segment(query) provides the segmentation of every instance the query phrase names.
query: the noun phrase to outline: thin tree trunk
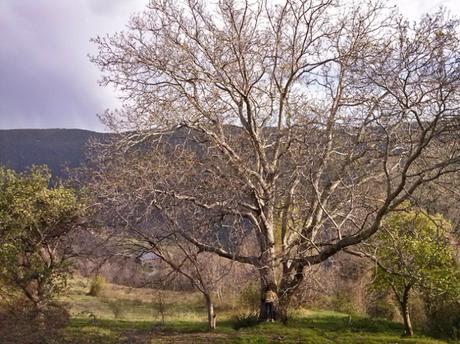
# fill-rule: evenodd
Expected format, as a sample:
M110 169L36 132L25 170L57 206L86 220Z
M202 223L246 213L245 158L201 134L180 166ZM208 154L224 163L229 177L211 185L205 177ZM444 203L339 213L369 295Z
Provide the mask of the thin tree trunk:
M205 299L207 308L208 318L208 329L211 331L215 329L216 329L216 315L214 311L214 306L211 295L209 294L204 294Z
M35 312L35 320L38 327L41 330L45 329L46 325L46 321L45 308L46 308L45 304L40 301L39 301L34 304Z
M403 297L400 304L401 306L401 313L403 318L405 330L404 336L408 336L409 337L413 336L413 330L410 317L409 306L409 298L411 286L407 286L404 290Z
M158 292L158 310L160 314L161 318L161 323L163 327L165 324L165 301L163 295L163 293L160 289Z

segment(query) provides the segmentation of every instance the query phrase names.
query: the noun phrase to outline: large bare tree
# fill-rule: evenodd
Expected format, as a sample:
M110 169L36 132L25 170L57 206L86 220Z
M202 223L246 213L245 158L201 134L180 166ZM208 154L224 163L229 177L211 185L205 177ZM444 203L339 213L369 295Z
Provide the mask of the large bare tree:
M320 263L347 247L358 244L378 231L382 217L410 197L426 183L459 169L459 103L460 60L457 21L447 18L443 11L412 24L378 2L370 1L355 7L330 0L285 0L272 4L267 1L220 1L213 7L199 1L151 0L143 14L133 16L125 32L94 39L100 53L92 58L102 71L102 84L115 86L120 92L124 108L103 115L106 124L121 135L110 154L101 157L95 176L108 209L116 209L128 227L148 233L169 221L174 234L203 251L256 267L260 273L261 289L274 288L279 296L281 314L285 311L293 292L302 280L306 266Z

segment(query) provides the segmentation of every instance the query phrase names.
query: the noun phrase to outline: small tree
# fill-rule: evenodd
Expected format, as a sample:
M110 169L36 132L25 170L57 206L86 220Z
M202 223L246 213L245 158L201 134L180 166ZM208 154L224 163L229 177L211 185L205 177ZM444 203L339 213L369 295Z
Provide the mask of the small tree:
M457 294L459 289L460 275L454 259L452 247L449 242L449 232L451 228L450 224L439 214L430 216L421 209L415 210L403 210L390 214L383 222L382 230L376 237L377 252L376 259L378 266L375 273L374 286L379 289L391 289L393 292L400 307L400 311L404 321L405 335L412 337L413 333L410 316L410 297L413 292L420 292L426 295L436 296L444 294Z
M65 288L70 265L71 250L67 238L76 229L83 207L74 191L63 186L50 187L51 176L49 170L43 167L34 167L27 172L20 174L0 167L0 283L5 285L8 290L22 293L33 305L37 318L43 320L45 311L51 300Z
M215 257L205 252L197 251L194 246L185 243L178 243L172 248L152 248L152 251L177 274L179 274L189 280L194 289L200 292L204 299L206 305L208 330L211 331L216 329L217 325L217 316L215 312L214 301L214 292L219 281L229 274L232 267L232 263L224 265L221 263L217 262L218 257ZM162 315L164 324L164 315Z
M195 290L197 290L203 296L206 306L208 322L208 330L212 331L217 327L217 316L215 312L214 301L214 296L217 286L221 280L228 276L232 269L233 265L232 261L220 262L219 258L208 253L198 250L196 246L172 234L174 223L170 219L168 230L162 231L160 226L155 232L143 233L137 230L137 236L133 236L132 232L122 230L121 233L114 233L116 238L124 237L123 244L131 254L136 253L139 257L148 254L152 254L168 267L166 277L161 279L163 286L169 277L173 278L179 275L188 280ZM160 295L160 312L162 316L162 323L164 323L164 306Z

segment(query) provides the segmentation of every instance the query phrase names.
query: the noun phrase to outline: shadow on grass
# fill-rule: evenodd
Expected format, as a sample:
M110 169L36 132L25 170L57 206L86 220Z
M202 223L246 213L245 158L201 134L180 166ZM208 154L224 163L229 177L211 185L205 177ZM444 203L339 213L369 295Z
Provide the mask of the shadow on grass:
M288 322L287 326L300 326L319 329L327 331L343 331L348 330L354 332L367 332L372 333L383 332L395 334L399 334L403 332L403 328L402 324L395 323L384 319L376 319L357 316L351 316L338 314L336 315L323 315L307 316L303 318L297 318Z
M80 318L73 318L66 329L60 332L60 335L56 339L56 343L68 343L95 344L128 343L132 344L143 343L149 343L153 339L164 338L166 342L170 342L169 338L192 337L198 335L207 335L207 325L201 322L185 321L179 321L169 322L164 326L157 322L147 321L133 321L110 319L101 319L91 320Z

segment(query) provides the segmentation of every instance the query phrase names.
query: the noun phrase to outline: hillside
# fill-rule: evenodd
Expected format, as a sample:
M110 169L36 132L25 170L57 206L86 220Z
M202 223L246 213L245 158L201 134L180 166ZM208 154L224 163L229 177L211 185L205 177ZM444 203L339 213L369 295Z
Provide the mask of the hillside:
M78 167L85 159L85 148L87 143L90 138L103 138L106 134L77 129L15 129L13 130L0 130L0 164L18 171L23 171L28 167L35 164L47 164L55 177L65 177L65 167Z

